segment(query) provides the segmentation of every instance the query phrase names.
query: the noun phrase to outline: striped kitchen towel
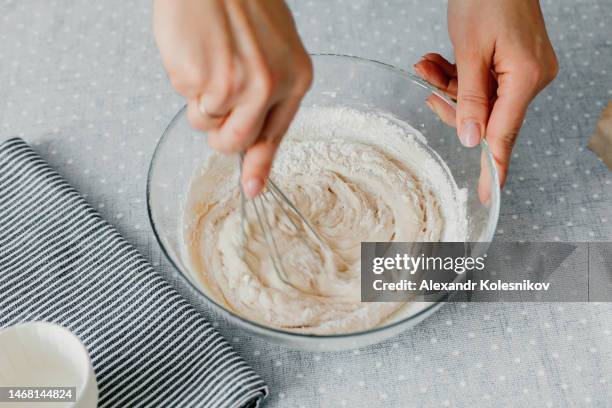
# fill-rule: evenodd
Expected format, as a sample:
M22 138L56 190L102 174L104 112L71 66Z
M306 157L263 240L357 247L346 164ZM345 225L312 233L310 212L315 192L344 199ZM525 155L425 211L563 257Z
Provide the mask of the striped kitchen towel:
M55 322L68 328L82 339L91 355L100 390L99 407L257 407L268 391L263 381L201 315L184 300L115 229L100 217L72 187L21 139L13 138L0 145L0 327L33 320Z

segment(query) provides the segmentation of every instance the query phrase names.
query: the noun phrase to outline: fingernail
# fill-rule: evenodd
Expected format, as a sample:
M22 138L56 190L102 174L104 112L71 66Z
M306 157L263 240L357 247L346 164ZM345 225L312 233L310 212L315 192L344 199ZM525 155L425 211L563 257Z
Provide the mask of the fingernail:
M198 102L198 109L201 115L206 116L207 114L207 110L205 105L205 101L203 96L201 96Z
M258 178L248 180L245 184L245 193L246 193L248 197L253 198L257 196L261 191L263 188L263 182L262 180Z
M472 147L476 146L480 143L481 137L480 125L476 121L467 120L462 123L461 129L459 135L460 140L463 145L467 147Z
M424 72L421 67L418 66L418 64L416 64L413 66L418 75L422 77L424 76Z
M425 102L428 107L435 113L437 114L437 112L433 104L428 100L425 101Z
M483 192L481 196L480 197L481 202L485 208L490 208L491 204L491 199L490 194L487 190L487 192Z

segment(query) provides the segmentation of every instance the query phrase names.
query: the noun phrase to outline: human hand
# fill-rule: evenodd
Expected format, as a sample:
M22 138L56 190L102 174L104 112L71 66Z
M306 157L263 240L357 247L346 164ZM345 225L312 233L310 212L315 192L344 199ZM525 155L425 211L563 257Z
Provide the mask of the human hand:
M208 131L208 142L211 147L226 154L245 151L242 184L247 196L254 197L264 188L276 150L312 81L312 65L297 33L290 11L282 0L180 0L155 0L154 27L156 40L164 64L174 88L187 99L187 115L191 125L198 129Z
M525 116L529 103L543 88L553 80L558 71L558 63L546 32L543 17L537 0L492 1L488 0L449 0L448 9L449 34L455 51L456 65L449 62L438 54L427 54L414 68L422 78L458 101L456 111L440 98L434 95L428 99L428 104L446 123L457 128L458 136L464 145L470 147L477 146L485 135L499 172L501 187L505 183L512 150ZM486 203L489 198L488 184L490 180L481 172L479 191L481 200Z

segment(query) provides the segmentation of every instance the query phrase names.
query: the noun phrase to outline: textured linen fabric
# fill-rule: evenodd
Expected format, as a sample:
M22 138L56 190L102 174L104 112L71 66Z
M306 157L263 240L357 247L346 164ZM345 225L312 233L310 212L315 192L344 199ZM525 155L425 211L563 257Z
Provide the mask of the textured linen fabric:
M32 320L50 321L67 327L82 339L90 353L98 382L100 407L156 406L173 407L255 407L267 393L266 385L212 326L195 310L105 221L53 170L22 139L14 138L0 145L0 327Z
M151 0L56 1L52 0L3 0L0 9L0 135L25 137L108 220L188 298L191 294L166 263L149 227L145 199L146 172L156 141L183 101L173 92L164 73L151 34ZM611 303L565 304L449 304L412 330L386 342L354 352L323 354L302 353L271 344L217 319L218 328L270 384L269 407L445 407L607 407L612 399L612 307ZM541 2L551 38L559 56L561 71L557 79L533 103L515 151L501 209L496 239L536 241L612 241L612 175L586 146L600 112L612 96L612 6L609 0L546 0ZM308 51L353 54L378 60L408 69L424 54L435 50L453 59L446 29L446 2L442 0L293 0L289 1Z

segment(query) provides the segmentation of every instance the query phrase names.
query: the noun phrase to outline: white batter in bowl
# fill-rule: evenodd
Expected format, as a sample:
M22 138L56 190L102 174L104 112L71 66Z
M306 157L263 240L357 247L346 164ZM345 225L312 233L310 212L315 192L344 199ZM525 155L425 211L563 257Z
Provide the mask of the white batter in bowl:
M342 107L312 107L302 109L292 125L281 146L273 168L273 179L297 206L341 260L341 268L321 268L326 254L308 250L278 210L271 214L275 237L292 285L279 279L269 258L267 246L253 214L249 214L246 247L242 253L238 184L238 167L236 158L214 154L194 173L183 211L183 256L190 270L216 301L244 317L257 323L285 330L313 334L332 334L356 332L379 326L392 317L404 303L360 303L360 246L362 241L466 241L468 225L466 203L467 191L458 188L448 169L434 152L423 147L424 139L418 131L386 115L364 112Z

